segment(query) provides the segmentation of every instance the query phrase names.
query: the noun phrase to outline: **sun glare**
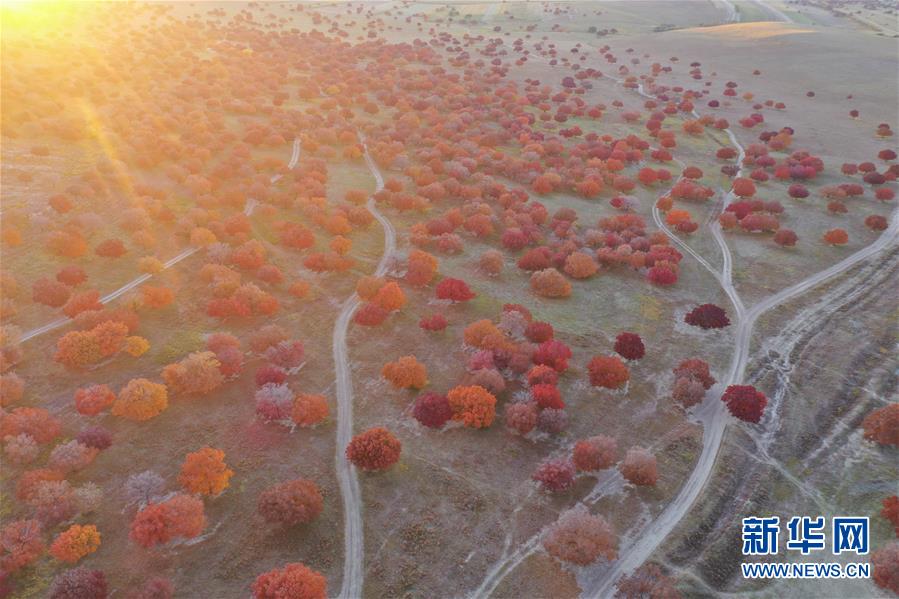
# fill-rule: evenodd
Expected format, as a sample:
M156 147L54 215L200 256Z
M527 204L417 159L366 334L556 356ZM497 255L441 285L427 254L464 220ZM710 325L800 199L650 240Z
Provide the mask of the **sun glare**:
M8 33L20 30L27 30L31 32L43 29L49 29L58 24L65 18L71 15L75 3L68 0L0 0L0 14L2 12L3 32Z

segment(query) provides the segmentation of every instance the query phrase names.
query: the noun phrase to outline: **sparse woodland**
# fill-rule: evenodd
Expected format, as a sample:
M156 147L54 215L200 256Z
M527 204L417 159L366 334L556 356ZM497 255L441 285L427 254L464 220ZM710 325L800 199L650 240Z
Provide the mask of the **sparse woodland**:
M862 121L857 110L845 111L874 150L845 163L808 147L790 115L803 106L757 92L759 74L717 72L698 57L649 55L610 36L562 42L512 18L490 27L460 17L461 6L426 13L399 3L366 5L102 3L35 21L14 13L3 46L2 126L4 198L0 224L0 438L3 458L0 595L66 598L217 596L306 599L336 596L346 585L344 522L357 512L364 521L364 548L366 596L443 595L428 581L456 576L458 543L485 550L444 596L469 595L502 551L504 534L541 559L533 574L549 580L626 555L640 508L651 520L673 501L700 457L705 411L752 440L771 429L786 401L764 379L730 367L737 345L753 339L754 303L847 259L895 232L897 161L892 123ZM852 428L866 452L889 456L899 445L899 407L894 398L853 413ZM679 597L677 573L648 559L620 575L613 589L621 597ZM877 540L872 583L899 594L899 545ZM860 513L899 535L899 502L882 492L882 512ZM540 16L562 21L570 3L546 3ZM422 517L414 524L383 526L394 510ZM783 262L783 280L753 261ZM398 555L422 555L415 569Z

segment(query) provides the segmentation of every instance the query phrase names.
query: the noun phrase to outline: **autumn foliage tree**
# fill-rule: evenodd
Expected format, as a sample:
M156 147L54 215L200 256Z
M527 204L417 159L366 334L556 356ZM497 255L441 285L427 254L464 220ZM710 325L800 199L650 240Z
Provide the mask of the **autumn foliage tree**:
M124 349L128 332L128 328L124 323L107 320L86 331L72 331L66 334L57 341L57 350L53 359L71 369L84 368L97 363L104 359L112 356Z
M732 415L747 422L758 423L762 416L768 400L764 394L751 385L732 385L727 387L721 399L727 406Z
M101 536L94 525L76 525L70 527L55 538L49 549L50 554L58 560L69 563L75 563L85 556L96 551L100 547Z
M404 356L395 361L386 363L382 370L382 376L387 380L395 387L400 389L405 388L422 389L427 383L427 368L422 364L413 356Z
M106 385L90 385L92 386L82 388L75 391L75 408L79 414L83 414L86 416L95 416L110 407L115 401L115 393Z
M614 348L616 352L626 360L640 360L645 354L645 348L641 337L635 333L627 332L623 332L617 336Z
M573 252L565 259L564 270L566 274L575 279L586 279L596 274L599 269L598 265L593 257L584 252Z
M154 286L146 285L141 288L142 302L145 307L156 309L161 309L171 304L174 300L174 293L170 288L163 286Z
M421 424L429 428L440 429L452 417L453 413L452 409L446 396L432 392L428 392L417 397L412 412L414 418Z
M574 465L567 459L549 459L541 463L532 475L532 479L538 483L542 489L552 492L559 492L568 490L574 485L575 475L576 474Z
M271 570L258 576L252 585L253 599L327 599L327 582L324 576L318 572L307 567L301 563L288 563L284 568Z
M304 479L296 479L269 487L260 494L257 504L258 511L267 522L284 526L292 526L310 522L319 516L323 508L323 500L320 490L314 482Z
M391 281L381 286L372 299L372 302L388 312L399 310L404 306L407 300L402 290L396 282Z
M452 419L472 428L485 428L491 425L495 417L496 398L484 388L476 385L470 386L457 386L450 390L446 396L453 414Z
M591 515L584 506L580 505L578 507L568 510L562 514L546 535L542 543L548 553L559 560L581 566L589 565L601 557L611 561L617 558L618 539L608 522L601 516Z
M45 278L36 280L32 285L32 300L37 303L56 308L62 307L69 299L71 295L71 291L70 287L61 282Z
M9 373L0 375L0 407L7 407L17 403L22 399L24 392L25 384L21 377L13 373Z
M224 381L224 376L221 371L221 364L214 353L210 351L193 352L178 363L170 364L165 367L162 372L162 377L169 388L175 392L187 395L205 395L219 387Z
M389 431L382 427L376 427L354 436L346 448L346 458L357 467L365 470L384 470L398 461L402 447L401 442Z
M139 545L146 548L161 544L165 544L178 537L193 538L199 535L206 526L206 520L202 500L191 495L179 494L165 501L158 503L151 503L138 512L132 522L129 535L132 540Z
M572 461L578 471L595 471L609 468L615 463L617 456L617 443L614 438L603 435L599 435L578 441L573 448Z
M364 326L376 326L381 324L388 317L389 312L382 307L374 303L370 302L364 304L355 312L353 320L357 324Z
M61 423L45 409L26 406L22 406L5 413L0 412L0 439L4 439L9 436L16 436L22 434L27 434L39 445L50 443L61 433Z
M101 570L79 567L64 571L55 577L47 595L48 599L74 599L78 598L105 599L108 595L108 583L105 575Z
M70 318L74 318L83 312L102 310L103 305L100 301L100 296L98 291L94 290L89 290L79 293L73 294L65 304L62 309L63 313Z
M862 427L864 431L864 438L882 445L891 445L899 448L899 403L892 403L883 407L873 410L866 416L862 422Z
M565 405L559 390L555 385L545 384L538 384L531 387L531 397L540 409L563 409Z
M533 292L540 296L550 298L561 298L568 297L571 293L571 284L565 278L565 277L554 268L548 268L535 272L531 276L530 281L530 285Z
M521 435L526 435L532 431L537 425L539 412L537 405L533 402L521 402L517 403L507 404L505 411L505 423L507 427Z
M181 468L178 480L181 485L190 493L214 496L219 494L229 486L229 481L234 473L224 462L224 451L209 447L204 447L197 451L187 454Z
M685 315L684 321L688 324L694 326L698 326L704 329L715 329L727 327L731 323L724 309L713 304L703 304L698 306Z
M405 279L410 285L417 286L422 286L426 285L432 280L436 273L438 262L436 258L432 255L420 250L412 250L409 254Z
M475 294L471 291L466 282L459 279L449 278L444 278L437 286L435 291L437 299L444 300L448 300L454 302L464 302L474 298Z
M299 426L313 426L322 422L329 416L329 407L325 396L316 394L305 394L301 393L296 396L293 401L291 413L291 420Z
M505 263L505 259L501 251L493 249L484 252L480 257L478 262L480 269L489 275L494 276L501 274Z
M899 596L899 542L894 541L881 547L872 553L871 562L873 566L872 579L875 584L881 588L888 589Z
M448 326L448 321L444 315L436 313L429 316L423 317L419 322L419 327L424 330L433 332L442 331Z
M798 236L792 229L781 228L774 234L774 242L783 247L791 247L795 246L798 240Z
M615 595L616 599L681 599L681 595L676 589L674 580L670 576L666 576L658 565L650 563L646 563L627 576L622 577L616 584L617 591Z
M592 359L588 365L588 369L590 381L593 386L609 389L619 389L625 386L629 379L629 368L616 356L597 356Z
M166 386L144 379L140 378L129 381L124 388L120 390L117 398L112 405L111 413L116 416L124 417L131 420L142 421L155 417L168 407L168 395Z
M6 572L13 573L35 561L43 554L45 547L42 537L42 525L38 520L34 519L8 521L0 530L0 565Z
M640 447L636 447L627 451L623 460L619 466L619 469L625 479L633 484L641 486L650 486L655 485L658 477L656 457L646 449Z
M556 339L550 339L539 344L532 357L533 363L537 365L543 365L551 367L557 372L564 372L568 367L568 361L572 356L571 349L564 343Z
M893 525L896 536L899 537L899 496L893 495L882 500L882 504L883 508L880 513L881 516L889 521Z
M848 235L846 231L839 228L826 231L823 236L823 241L829 245L833 246L844 245L848 242Z

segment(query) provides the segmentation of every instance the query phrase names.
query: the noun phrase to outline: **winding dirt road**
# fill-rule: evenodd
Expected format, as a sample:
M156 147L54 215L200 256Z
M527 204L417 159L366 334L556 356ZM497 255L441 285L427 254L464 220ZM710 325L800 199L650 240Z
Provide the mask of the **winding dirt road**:
M99 299L104 305L120 297L153 277L153 274L144 274ZM21 338L21 343L59 328L69 323L71 319L65 317L60 318L40 327L25 332ZM196 253L200 248L193 247L184 250L164 263L163 270L168 269ZM288 169L294 169L300 157L300 138L294 138L291 158L288 164ZM243 211L247 216L251 215L257 204L256 200L248 198L245 204ZM280 173L271 177L271 182L275 183L283 177Z
M361 508L361 495L356 470L345 457L345 448L351 440L353 429L353 392L352 377L347 348L347 334L350 320L362 301L355 292L344 303L335 324L332 339L337 405L337 421L335 466L342 497L344 520L344 563L342 583L338 598L343 599L357 599L362 597L364 574L364 535ZM382 276L386 273L390 259L396 248L396 232L388 219L378 211L374 198L370 196L366 206L383 228L385 237L384 250L374 276ZM364 138L360 135L366 163L376 181L376 192L384 188L383 177L368 151Z

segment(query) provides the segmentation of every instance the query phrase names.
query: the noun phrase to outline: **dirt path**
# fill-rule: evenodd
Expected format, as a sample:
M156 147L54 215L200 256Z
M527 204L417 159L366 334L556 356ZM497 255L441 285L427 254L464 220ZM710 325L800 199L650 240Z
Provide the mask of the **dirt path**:
M153 277L153 274L144 274L99 299L104 305L120 297ZM40 327L25 332L21 338L21 343L66 325L72 320L65 316ZM193 247L186 249L164 263L163 270L168 269L196 253L200 248ZM295 138L292 147L292 154L287 168L294 169L300 157L300 143L299 138ZM252 214L257 204L256 200L248 198L242 211L248 216ZM275 183L283 177L280 173L271 177L271 182Z
M332 339L333 356L335 367L335 383L338 409L337 420L335 466L342 497L344 518L344 563L342 585L338 597L342 599L356 599L362 596L364 576L364 540L361 510L361 495L356 470L348 461L344 452L353 434L353 394L352 377L347 348L347 331L353 315L361 302L355 293L345 301L335 324ZM384 230L385 239L384 250L374 276L382 276L386 273L390 258L396 249L396 237L395 230L389 220L379 212L372 195L366 206ZM369 154L364 138L360 136L363 145L365 161L376 181L376 192L384 188L383 176Z

